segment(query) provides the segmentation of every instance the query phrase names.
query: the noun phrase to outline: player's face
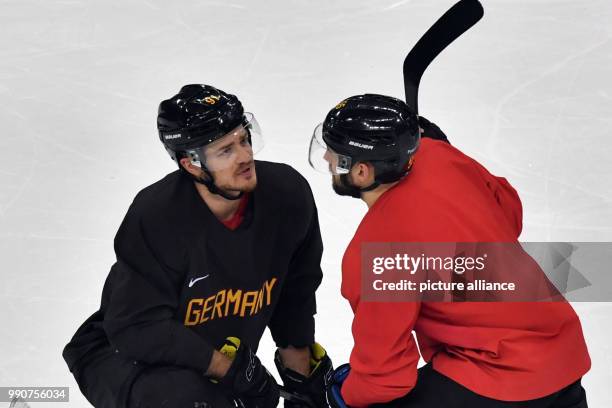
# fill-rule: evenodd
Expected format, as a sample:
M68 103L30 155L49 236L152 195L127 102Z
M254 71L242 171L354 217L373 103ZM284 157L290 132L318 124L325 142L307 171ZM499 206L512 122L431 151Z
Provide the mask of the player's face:
M335 174L334 175L337 164L337 155L335 154L328 148L324 154L324 158L327 162L329 171L332 175L332 186L335 192L340 195L344 195L342 188L342 183L339 175Z
M219 188L228 192L248 192L255 189L257 182L254 160L253 159L253 151L248 139L248 134L244 127L240 126L218 140L208 145L205 152L206 160L206 166L212 174L214 178L215 185Z
M334 169L336 168L337 164L337 156L328 148L327 148L323 157L325 161L327 161L330 174L334 174Z

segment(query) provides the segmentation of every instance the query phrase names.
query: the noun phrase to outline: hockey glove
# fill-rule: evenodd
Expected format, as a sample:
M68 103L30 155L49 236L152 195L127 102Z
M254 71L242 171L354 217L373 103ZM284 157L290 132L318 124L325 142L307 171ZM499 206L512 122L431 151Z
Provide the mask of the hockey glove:
M231 393L241 401L246 408L272 408L277 406L279 401L279 389L277 384L272 376L261 363L260 361L247 344L242 344L238 338L232 337L228 337L220 351L233 360L232 364L224 377L220 379L219 384L229 389Z
M418 121L419 126L422 130L421 136L433 139L442 141L450 144L449 140L443 131L435 124L431 122L427 119L425 117L419 116Z
M341 392L341 388L343 383L347 377L350 371L350 366L347 362L337 368L333 373L327 385L327 400L330 408L348 408L342 397Z
M274 360L278 371L283 382L286 391L291 394L296 394L296 400L286 399L284 403L285 408L300 408L327 407L326 398L326 391L327 381L330 377L333 371L333 365L324 348L319 343L314 343L310 348L310 373L308 377L294 371L284 366L278 350L276 351Z

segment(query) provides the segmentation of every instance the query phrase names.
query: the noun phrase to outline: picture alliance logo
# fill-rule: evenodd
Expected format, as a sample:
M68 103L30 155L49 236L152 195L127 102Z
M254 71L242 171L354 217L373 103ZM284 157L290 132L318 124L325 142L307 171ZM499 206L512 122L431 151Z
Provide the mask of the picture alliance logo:
M373 258L372 267L372 271L376 276L388 271L407 272L412 275L416 274L419 270L426 271L430 270L445 271L451 271L459 275L463 274L467 271L482 271L485 267L485 262L487 255L486 253L481 256L474 257L468 256L456 256L452 257L432 256L426 256L424 253L417 257L406 254L397 254L391 257L377 257Z

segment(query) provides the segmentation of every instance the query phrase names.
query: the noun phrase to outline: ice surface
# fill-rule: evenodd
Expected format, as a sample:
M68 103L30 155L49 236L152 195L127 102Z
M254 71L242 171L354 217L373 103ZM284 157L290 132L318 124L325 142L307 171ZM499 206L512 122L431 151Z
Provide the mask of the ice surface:
M0 122L3 126L0 148L0 256L3 261L0 290L1 345L0 385L71 386L71 407L87 406L59 353L79 324L98 307L102 285L113 259L112 238L135 192L175 168L158 141L155 127L156 105L187 83L209 83L239 95L248 110L254 111L264 130L267 144L259 158L290 163L309 179L317 201L325 246L323 265L326 278L319 292L318 338L338 364L347 360L352 345L350 308L339 295L341 255L366 207L359 202L334 196L327 177L312 172L307 163L307 145L311 132L333 105L346 96L370 91L402 97L401 63L410 46L452 4L452 0L232 1L41 1L3 1L0 16ZM525 212L524 241L612 241L612 83L610 76L612 61L612 4L607 0L576 1L558 0L484 0L486 15L482 22L441 55L425 75L421 88L421 112L446 130L451 142L480 161L496 174L506 176L520 192ZM609 340L612 324L612 304L577 304L594 365L584 380L591 407L611 406L612 352ZM267 334L260 347L262 360L272 366L272 342Z

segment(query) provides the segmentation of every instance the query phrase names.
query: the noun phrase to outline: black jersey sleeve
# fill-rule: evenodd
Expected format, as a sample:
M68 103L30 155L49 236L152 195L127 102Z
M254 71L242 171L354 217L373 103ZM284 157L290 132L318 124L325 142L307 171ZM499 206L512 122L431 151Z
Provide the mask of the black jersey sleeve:
M169 260L184 259L183 245L150 217L144 217L142 208L138 209L135 200L127 214L115 238L115 249L117 260L111 270L111 277L112 286L104 319L103 326L111 345L115 351L131 359L151 364L164 364L188 367L203 373L208 369L214 348L202 338L187 328L175 318L179 302L180 290L184 275L177 260L173 265Z
M282 289L279 300L269 324L270 331L275 342L278 347L286 347L290 345L297 347L301 347L313 344L314 340L315 325L313 316L316 312L316 303L315 292L322 280L322 273L320 265L323 249L317 211L313 196L307 181L300 176L301 194L305 199L301 201L305 205L299 207L298 213L294 214L295 219L306 219L306 226L303 238L292 256L285 282Z

